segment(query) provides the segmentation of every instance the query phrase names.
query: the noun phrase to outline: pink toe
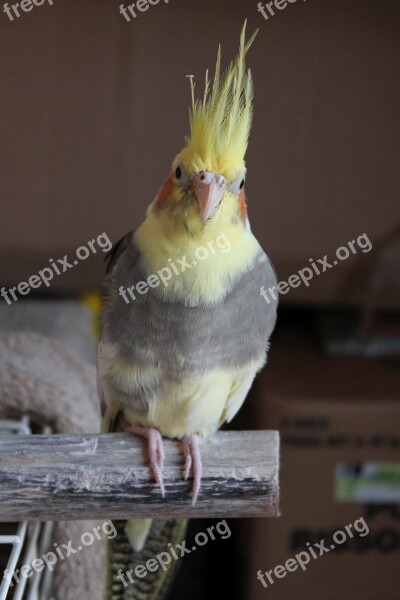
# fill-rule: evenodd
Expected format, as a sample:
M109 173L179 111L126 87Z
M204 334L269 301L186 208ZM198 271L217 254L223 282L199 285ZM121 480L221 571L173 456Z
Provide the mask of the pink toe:
M155 428L133 427L128 430L139 436L144 437L148 440L148 452L151 470L154 477L160 488L162 496L165 497L165 490L162 473L163 462L164 460L164 453L162 437L159 431Z
M194 477L193 488L192 505L195 505L201 488L202 468L201 452L199 447L200 443L200 437L196 435L192 435L184 438L183 443L184 447L185 463L184 473L185 479L187 479L192 468Z

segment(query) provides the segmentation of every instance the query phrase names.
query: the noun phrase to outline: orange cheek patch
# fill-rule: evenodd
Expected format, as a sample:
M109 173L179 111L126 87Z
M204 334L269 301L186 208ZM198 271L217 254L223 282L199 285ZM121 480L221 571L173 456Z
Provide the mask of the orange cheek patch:
M168 178L159 192L157 197L156 200L156 207L159 208L163 205L165 201L169 199L172 194L175 185L174 182L174 176L172 173Z
M239 194L238 199L238 201L240 213L242 220L245 220L247 213L246 201L244 189L242 189Z

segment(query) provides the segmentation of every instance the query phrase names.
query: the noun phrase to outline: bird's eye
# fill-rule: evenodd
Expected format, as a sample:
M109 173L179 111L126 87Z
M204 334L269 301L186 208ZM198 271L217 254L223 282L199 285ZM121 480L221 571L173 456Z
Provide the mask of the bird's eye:
M177 179L180 179L182 175L182 171L180 167L178 166L176 169L175 174Z
M243 179L240 184L240 189L242 189L244 187L245 181L244 179Z

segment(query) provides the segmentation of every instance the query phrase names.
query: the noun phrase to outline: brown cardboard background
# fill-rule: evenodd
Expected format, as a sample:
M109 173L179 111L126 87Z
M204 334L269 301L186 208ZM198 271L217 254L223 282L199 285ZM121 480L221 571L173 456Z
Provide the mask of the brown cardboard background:
M274 335L268 366L257 379L252 400L252 424L258 428L278 429L281 434L281 517L275 520L267 519L251 522L242 532L249 567L248 571L249 599L304 600L399 600L398 571L400 564L400 507L378 507L375 515L364 505L335 502L333 498L334 468L339 461L354 463L370 460L400 461L400 371L396 362L347 357L331 358L324 356L308 322L305 318L303 323L282 322ZM361 517L365 518L371 532L365 539L368 544L374 542L375 546L363 552L346 550L341 553L330 553L310 562L306 572L296 570L266 589L256 578L257 570L269 571L299 552L291 547L291 531L301 529L309 530L311 544ZM398 541L397 549L387 553L377 550L376 539L387 528L396 532Z
M290 403L272 401L270 405L271 427L279 426L283 418L314 415L322 416L330 420L329 432L333 434L347 432L353 436L359 436L365 440L380 433L387 438L397 436L397 448L385 447L377 448L369 444L359 450L353 445L341 448L303 448L286 445L284 440L286 433L282 430L283 440L281 459L281 502L282 516L276 520L259 520L252 524L253 539L250 574L250 600L258 600L266 597L281 600L295 597L301 600L335 600L396 600L400 597L397 574L400 563L400 510L391 512L390 507L380 507L378 515L370 516L365 505L338 503L333 500L333 481L335 465L340 461L359 462L370 460L400 461L400 435L398 425L400 421L400 403L381 402L378 408L376 404L364 403L361 408L350 403L336 403L333 398L330 404L296 402ZM257 569L266 571L294 556L301 548L293 549L290 541L292 531L302 529L312 531L308 541L314 543L325 537L328 546L330 537L325 534L341 529L363 516L371 530L364 542L374 547L364 551L344 550L340 553L330 553L310 562L305 572L299 570L288 575L265 590L256 578ZM376 539L387 528L397 531L398 548L391 552L380 551L376 546ZM321 433L321 439L329 433Z

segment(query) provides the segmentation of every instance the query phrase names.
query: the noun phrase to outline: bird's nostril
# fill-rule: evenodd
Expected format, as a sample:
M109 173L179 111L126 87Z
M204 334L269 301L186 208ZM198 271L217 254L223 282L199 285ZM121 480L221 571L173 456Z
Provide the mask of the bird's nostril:
M201 173L200 180L203 181L204 181L205 177L204 172L202 175Z

